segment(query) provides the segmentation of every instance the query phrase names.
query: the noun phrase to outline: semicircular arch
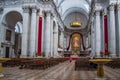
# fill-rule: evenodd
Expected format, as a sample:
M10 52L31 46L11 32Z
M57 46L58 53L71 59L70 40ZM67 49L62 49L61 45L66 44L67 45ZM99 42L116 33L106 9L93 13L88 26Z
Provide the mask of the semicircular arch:
M62 20L64 20L66 16L70 14L70 13L77 12L78 12L86 16L87 20L88 18L88 14L84 9L77 7L74 7L67 9L63 15Z

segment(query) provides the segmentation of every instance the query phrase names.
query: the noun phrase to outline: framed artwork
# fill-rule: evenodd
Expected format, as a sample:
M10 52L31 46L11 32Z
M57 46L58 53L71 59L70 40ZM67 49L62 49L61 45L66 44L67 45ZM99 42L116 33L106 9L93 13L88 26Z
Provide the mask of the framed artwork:
M12 34L11 30L8 30L7 28L6 33L6 39L7 41L11 41L11 34Z
M72 50L75 51L80 50L80 35L76 33L74 35L73 33L72 40Z

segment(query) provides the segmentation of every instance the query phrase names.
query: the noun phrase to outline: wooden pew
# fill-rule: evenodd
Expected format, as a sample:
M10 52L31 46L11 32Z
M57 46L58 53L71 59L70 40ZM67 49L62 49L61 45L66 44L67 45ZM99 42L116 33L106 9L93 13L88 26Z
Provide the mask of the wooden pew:
M120 68L120 58L112 58L112 61L107 63L107 64L104 65L111 67L112 68Z

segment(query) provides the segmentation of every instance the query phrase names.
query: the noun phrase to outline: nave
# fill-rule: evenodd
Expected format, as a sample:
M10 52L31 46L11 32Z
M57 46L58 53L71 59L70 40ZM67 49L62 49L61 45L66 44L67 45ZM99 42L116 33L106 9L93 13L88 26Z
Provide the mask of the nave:
M3 68L5 76L4 78L0 78L0 80L94 80L96 77L96 70L76 70L75 72L75 65L74 67L75 62L74 61L70 62L68 61L64 61L66 62L60 63L57 65L51 67L44 70L40 70L32 69L34 70L28 69L20 69L17 67L5 67ZM119 80L120 76L119 77L120 71L120 69L115 69L105 66L104 65L105 75L105 80Z

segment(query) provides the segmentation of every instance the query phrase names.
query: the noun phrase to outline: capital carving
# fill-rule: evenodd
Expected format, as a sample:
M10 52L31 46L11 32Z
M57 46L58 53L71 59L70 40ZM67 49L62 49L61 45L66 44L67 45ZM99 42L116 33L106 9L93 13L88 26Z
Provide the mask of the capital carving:
M23 12L25 13L29 13L30 11L30 6L26 5L25 5L21 8L23 8Z
M112 4L109 6L109 10L112 11L114 10L114 4Z
M34 5L32 6L31 7L32 12L36 13L38 9L37 10L37 6Z
M100 16L100 11L96 11L95 14L96 16Z
M39 16L43 16L45 12L44 10L40 9L38 11Z
M43 11L47 14L45 15L51 15L51 11L49 10L47 10Z
M45 12L50 14L52 12L50 10L46 10Z
M120 8L120 3L118 4L117 5L117 9L119 12Z

